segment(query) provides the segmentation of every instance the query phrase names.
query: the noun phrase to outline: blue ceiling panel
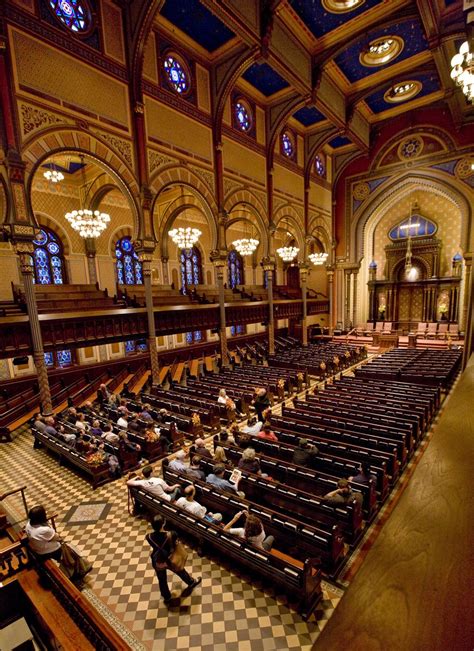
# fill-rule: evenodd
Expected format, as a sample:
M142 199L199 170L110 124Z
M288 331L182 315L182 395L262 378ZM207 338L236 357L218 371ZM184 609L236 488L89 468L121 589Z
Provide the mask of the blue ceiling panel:
M419 80L422 84L422 90L412 99L417 99L437 91L440 89L439 77L434 72L430 74L420 74L412 76L408 73L401 78L400 81L411 80ZM387 102L384 98L385 91L384 90L378 91L367 97L365 100L372 112L377 114L403 104L403 102L397 103ZM410 100L406 100L405 104L409 105Z
M366 0L365 3L351 11L340 13L333 13L325 10L320 0L289 0L289 4L316 38L320 37L345 24L357 16L377 5L381 4L382 0Z
M241 76L264 95L268 97L281 90L289 86L289 84L276 72L266 63L259 64L255 63Z
M351 83L353 83L370 75L379 70L383 67L387 67L411 57L427 49L428 45L422 25L418 19L410 19L393 26L371 31L335 58L335 62ZM396 35L404 39L404 47L402 52L393 61L381 66L366 67L360 63L359 56L363 49L372 41L390 35Z
M81 169L85 167L86 163L76 162L69 162L68 167L64 167L55 163L47 163L42 165L42 167L47 169L60 171L64 174L73 174Z
M347 145L352 144L350 139L346 137L342 136L337 136L329 142L329 145L334 149L342 147Z
M185 2L177 0L166 0L161 12L164 17L204 48L209 52L213 52L223 45L236 35L229 29L213 14L197 0L185 0Z
M326 119L324 115L314 107L303 107L303 108L294 113L293 117L297 120L304 126L308 127L313 125Z

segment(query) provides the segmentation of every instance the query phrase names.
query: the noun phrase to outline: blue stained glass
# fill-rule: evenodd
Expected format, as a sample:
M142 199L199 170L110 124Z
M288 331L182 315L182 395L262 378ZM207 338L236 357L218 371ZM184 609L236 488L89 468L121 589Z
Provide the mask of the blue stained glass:
M47 242L48 238L48 237L45 231L41 229L36 239L33 240L33 243L37 245L43 245Z
M50 367L54 366L54 356L52 352L46 352L48 353L44 353L44 358L46 366Z
M287 157L292 158L293 158L294 154L294 149L293 142L291 138L287 132L284 132L282 136L282 146L283 152Z
M145 352L148 350L148 346L146 342L141 342L143 343L137 343L136 346L136 350L140 352Z
M180 255L181 271L181 286L183 294L187 294L190 286L194 285L201 284L202 280L202 267L201 258L199 250L194 247L189 250L182 250Z
M59 245L55 242L49 242L47 246L48 251L52 254L54 255L58 253L60 250L60 249Z
M60 258L56 256L51 258L51 263L53 275L53 282L58 285L63 284L62 269L62 263Z
M194 332L194 340L197 342L202 340L203 336L203 335L202 331L199 330Z
M193 332L190 332L186 333L186 342L189 344L193 343Z
M231 329L231 336L241 335L245 334L245 326L243 325L237 325L235 326L231 326L230 331Z
M124 284L128 285L143 284L143 267L135 250L131 238L127 236L117 241L115 248L117 280L118 284Z
M244 285L244 268L242 256L235 250L231 250L228 255L228 284L232 289L239 285Z
M183 66L176 57L170 54L164 60L163 66L169 85L179 94L184 95L189 89L189 83L188 76Z
M75 33L79 33L87 31L89 29L91 22L91 14L88 6L84 0L50 0L49 4L53 12L57 18L62 24Z
M70 350L61 350L56 352L56 353L58 364L61 367L67 366L72 364L72 354Z
M52 282L50 273L48 256L45 250L41 248L37 248L35 252L35 262L37 277L39 284L51 284Z
M127 354L134 353L135 351L135 341L133 340L129 340L131 341L125 341L125 353Z
M315 159L315 170L316 172L320 177L324 177L326 172L324 164L320 156L318 154Z
M242 131L249 131L251 127L251 120L249 112L247 108L243 102L237 102L235 105L235 114L237 125Z

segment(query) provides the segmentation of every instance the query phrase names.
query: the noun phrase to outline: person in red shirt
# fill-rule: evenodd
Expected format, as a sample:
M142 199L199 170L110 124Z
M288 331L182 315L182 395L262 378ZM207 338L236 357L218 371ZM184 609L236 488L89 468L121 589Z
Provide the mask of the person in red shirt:
M278 437L275 434L271 429L271 427L269 424L265 424L262 429L257 435L258 438L261 438L267 440L274 441L278 441Z

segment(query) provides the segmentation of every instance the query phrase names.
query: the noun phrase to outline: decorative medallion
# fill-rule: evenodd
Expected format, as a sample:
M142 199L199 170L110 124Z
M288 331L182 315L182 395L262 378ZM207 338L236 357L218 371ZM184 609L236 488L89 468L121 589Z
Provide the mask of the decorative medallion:
M404 47L404 42L402 38L398 36L387 36L385 37L376 39L371 41L368 45L361 53L359 57L359 60L361 64L367 67L372 67L384 65L393 60L401 53Z
M322 0L322 4L325 10L331 13L344 13L352 11L364 4L365 0Z
M361 182L354 186L353 191L353 198L359 201L363 201L369 196L370 192L370 188L368 184L369 183Z
M421 155L424 145L423 139L419 136L412 136L401 143L398 148L398 155L401 160L409 160L414 159Z
M388 103L397 104L413 98L420 93L422 86L422 82L415 80L407 80L393 85L384 93L384 100Z
M463 157L465 158L460 159L456 165L455 170L455 174L458 178L462 179L466 179L473 175L474 175L474 170L472 166L474 162L474 159L467 157Z

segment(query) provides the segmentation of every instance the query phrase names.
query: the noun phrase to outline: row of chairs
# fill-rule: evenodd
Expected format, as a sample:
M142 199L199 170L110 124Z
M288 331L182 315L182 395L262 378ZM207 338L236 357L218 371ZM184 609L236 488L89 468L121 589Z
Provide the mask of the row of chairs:
M419 322L416 332L416 335L426 338L447 338L448 335L453 338L457 338L459 335L459 326L455 323L442 323L432 322L428 323L424 322Z

